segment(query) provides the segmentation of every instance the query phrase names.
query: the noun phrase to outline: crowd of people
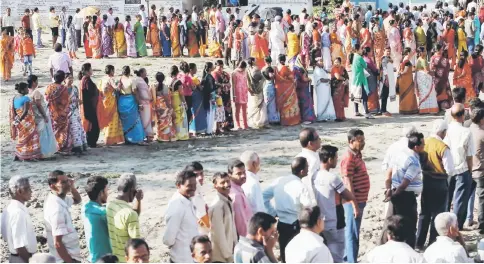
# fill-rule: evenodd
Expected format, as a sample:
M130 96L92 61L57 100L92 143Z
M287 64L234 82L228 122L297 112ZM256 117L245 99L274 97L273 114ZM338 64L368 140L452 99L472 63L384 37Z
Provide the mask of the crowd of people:
M230 160L226 172L215 172L211 179L216 195L210 203L199 188L210 183L205 177L203 164L192 162L176 174L175 184L177 189L171 198L163 216L165 227L162 241L169 249L170 262L175 263L270 263L356 263L359 257L360 229L370 189L370 178L362 155L365 145L365 133L359 129L352 129L347 133L348 147L340 155L337 147L323 143L315 128L303 128L298 137L303 150L292 160L289 174L274 179L265 189L261 186L259 174L263 163L256 152L247 150L239 158ZM474 227L473 217L475 194L478 194L478 231L484 234L484 198L483 194L484 164L484 104L477 99L471 102L471 110L467 114L462 103L456 102L450 110L451 121L440 119L434 121L432 134L426 138L414 126L404 127L404 136L390 146L383 162L386 179L385 201L389 204L384 212L385 220L380 245L368 252L365 258L372 263L420 263L424 261L444 263L463 263L472 262L460 229ZM45 262L150 262L150 248L140 232L140 216L144 194L133 173L122 174L117 181L116 196L108 199L108 179L101 176L91 176L84 187L89 199L82 204L82 216L88 257L83 260L80 247L80 237L72 219L70 207L83 202L74 182L66 173L56 170L48 175L50 192L44 202L43 222L50 254L37 254L37 242L45 243L45 237L37 235L25 204L33 196L28 177L14 176L9 181L9 189L12 199L2 214L2 236L9 246L10 262L15 263L41 260ZM416 198L419 194L422 200L418 216ZM340 176L332 172L340 164ZM464 88L457 88L454 93L465 93ZM276 255L274 248L278 242L280 254Z

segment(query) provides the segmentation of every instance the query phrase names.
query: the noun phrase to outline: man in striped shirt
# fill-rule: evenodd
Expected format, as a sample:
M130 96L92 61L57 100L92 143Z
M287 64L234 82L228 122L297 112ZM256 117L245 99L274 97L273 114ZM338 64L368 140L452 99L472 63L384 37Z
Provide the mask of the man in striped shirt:
M348 191L354 194L356 199L350 202L346 202L344 205L346 228L345 229L345 245L346 261L350 263L356 263L359 249L359 229L361 225L363 211L367 202L370 186L369 175L368 175L365 163L362 158L361 152L364 148L365 144L365 139L364 132L359 129L352 129L347 133L349 147L345 154L343 155L341 163L341 175Z
M139 216L141 209L141 201L143 198L143 191L137 189L137 183L135 175L131 173L122 174L118 181L118 195L116 199L109 202L106 207L109 236L111 242L112 252L120 260L125 259L125 246L128 240L141 237L139 227ZM136 201L134 207L130 205L136 198Z

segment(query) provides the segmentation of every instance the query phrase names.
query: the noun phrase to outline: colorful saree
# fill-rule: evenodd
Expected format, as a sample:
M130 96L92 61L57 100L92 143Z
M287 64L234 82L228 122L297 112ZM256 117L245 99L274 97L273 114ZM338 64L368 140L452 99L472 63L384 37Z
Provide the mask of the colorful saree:
M267 106L267 114L269 123L274 124L280 122L280 115L277 109L276 98L276 93L273 76L274 71L271 65L263 69L262 73L265 79L263 94L266 106Z
M35 119L31 104L28 106L26 115L21 121L20 118L24 113L24 104L29 103L31 99L25 96L21 96L13 99L10 103L10 122L11 140L17 140L15 148L15 157L21 160L28 160L37 159L42 157L39 136L36 127ZM23 103L16 109L14 102L18 100L23 100Z
M188 38L187 46L189 54L190 57L194 57L199 56L199 46L196 33L197 28L195 27L191 21L187 22L187 40Z
M307 71L302 64L301 58L299 55L293 68L294 76L296 83L296 90L299 108L301 114L301 118L303 122L313 122L316 120L316 116L314 110L313 98L312 98L310 90L310 81L304 79L309 79Z
M85 131L83 127L82 120L79 107L80 103L80 94L78 88L74 86L68 88L69 97L70 101L69 108L70 109L69 114L69 132L71 143L71 147L80 150L87 148L87 140Z
M265 57L266 57L270 55L268 48L268 42L266 38L265 38L263 34L256 33L254 36L254 44L252 47L251 56L255 58L256 62L255 63L259 69L263 68L265 64Z
M53 83L46 87L45 96L47 101L49 110L51 115L52 124L57 143L57 147L59 151L64 152L70 152L70 130L69 126L70 120L69 121L70 105L70 98L68 90L66 87L60 84Z
M338 57L342 59L342 62L344 65L345 57L343 53L343 48L340 41L339 40L337 35L334 31L333 33L330 33L330 38L331 46L330 51L331 49L331 60L333 61L337 59Z
M480 88L484 83L484 73L483 75L484 69L484 60L482 56L478 56L475 58L471 57L470 62L472 74L472 83L474 90L477 94L479 94Z
M290 69L286 66L282 64L281 69L275 69L275 78L276 100L277 108L280 112L281 124L287 126L298 125L301 121L301 116L299 106L298 98L296 92L295 84L294 80L294 76Z
M162 26L162 31L160 31L160 38L162 46L163 57L171 57L171 49L172 49L170 37L170 28L167 23L163 23Z
M102 49L101 40L101 35L99 23L94 26L91 22L88 29L89 33L89 46L92 50L93 55L92 57L96 59L100 59L102 56L101 47Z
M179 23L177 19L176 19L171 22L170 33L171 46L172 52L172 56L174 57L178 57L181 55L180 44L180 38L179 27Z
M7 35L6 37L1 39L0 42L0 72L1 70L3 80L10 80L11 76L11 72L13 67L14 61L14 46L13 39L12 37Z
M374 40L373 51L377 68L381 67L382 58L384 55L384 51L386 47L387 43L386 35L384 30L379 30L379 29L375 31L374 30L373 35Z
M154 57L158 57L161 56L161 48L160 41L159 36L160 38L160 32L156 23L151 23L148 31L146 37L146 43L151 44L153 55Z
M182 103L181 95L180 95L179 91L175 91L173 92L172 93L172 102L173 110L175 113L175 117L174 124L176 132L176 139L179 140L189 140L188 125L186 111Z
M135 37L135 41L136 49L138 57L146 57L147 55L147 50L144 32L144 28L143 27L139 21L137 21L134 26Z
M367 80L369 92L368 97L368 109L370 113L375 113L379 112L380 108L379 102L378 87L378 69L377 69L375 64L374 63L368 56L363 57L367 65L366 73L368 73Z
M399 113L404 115L411 114L415 114L419 112L418 107L417 100L415 92L415 87L412 70L412 66L411 62L407 59L406 59L401 63L400 67L402 71L407 67L407 71L399 76L397 82L399 93Z
M454 87L460 87L465 88L466 92L466 98L465 107L469 107L468 104L469 100L477 96L472 85L471 67L470 66L468 62L466 61L462 69L457 64L454 71L454 76L453 83ZM460 75L462 74L464 76L460 78L455 78Z
M87 58L92 58L93 54L92 49L89 44L90 39L89 38L89 25L91 25L87 22L84 22L83 27L84 31L84 35L83 40L86 57Z
M152 95L148 85L143 78L139 77L135 77L136 91L138 95L139 101L139 105L143 107L139 111L140 115L142 124L146 138L149 140L153 139L154 135L152 124L152 115L151 111Z
M127 47L123 24L119 23L115 26L114 31L114 39L113 37L114 42L113 46L118 58L123 58L127 56Z
M142 143L145 137L144 131L138 109L138 105L136 101L135 96L131 93L127 93L125 94L121 94L118 100L118 107L119 115L123 128L124 138L127 143L135 144ZM125 90L132 90L133 83L131 82Z
M437 96L437 101L440 109L446 109L450 107L452 95L451 94L451 90L449 80L450 64L450 60L446 58L439 54L435 54L430 61L431 67L434 73L433 80L433 86L436 92Z
M335 110L331 94L330 80L330 76L324 67L316 66L313 74L314 92L314 107L316 113L317 121L336 120L336 115Z
M210 105L209 98L204 98L204 89L199 80L195 75L192 79L194 87L198 87L193 90L192 97L192 114L193 118L189 125L189 129L190 133L207 133L207 113L210 109Z
M57 144L54 133L52 127L52 123L49 111L43 95L37 88L29 95L32 101L32 108L34 113L37 132L39 133L39 140L41 149L42 157L47 158L53 156L57 151ZM46 123L39 109L41 107L47 116L48 121ZM40 100L40 107L35 102L36 100Z
M119 117L117 103L117 98L115 88L116 84L114 78L107 76L102 78L98 86L98 90L99 89L102 96L102 103L104 107L104 111L100 114L98 118L100 123L105 123L108 125L103 129L105 140L105 145L114 145L119 144L124 142L123 128Z
M127 56L134 58L138 57L137 56L136 46L135 39L135 33L134 33L130 23L129 22L125 22L124 28L125 32L125 38L127 45Z
M264 78L260 70L256 66L248 68L247 76L249 92L248 103L247 108L248 106L247 116L248 114L248 123L250 127L255 128L261 128L265 126L267 122L267 108L264 99L263 89L264 87Z
M102 23L101 21L102 37L102 56L105 57L109 56L114 54L113 45L113 34L112 30L108 25L107 27L104 21Z
M416 83L416 91L418 98L418 106L420 114L437 113L439 112L439 109L437 101L437 96L433 85L432 76L425 71L427 64L426 60L420 58L417 60L415 77Z
M224 107L225 115L225 119L223 127L226 129L231 129L234 127L234 123L232 110L231 97L230 95L231 91L231 78L229 74L222 70L218 71L213 71L212 75L217 83L222 84L221 94L222 102Z
M157 129L157 140L164 142L172 141L176 141L176 132L173 121L173 110L171 102L171 94L168 87L164 86L162 94L156 94L156 98L154 104L154 109L156 117Z
M296 57L299 53L299 48L300 44L299 42L299 38L297 34L293 32L288 32L287 35L287 57L288 61L295 61Z
M348 74L343 66L339 65L340 66L333 66L331 73L331 84L332 96L335 113L337 119L342 121L346 119L345 116L345 107L348 107L349 101L349 91L348 82L349 78ZM337 76L341 76L339 77L344 79L342 80L338 79Z

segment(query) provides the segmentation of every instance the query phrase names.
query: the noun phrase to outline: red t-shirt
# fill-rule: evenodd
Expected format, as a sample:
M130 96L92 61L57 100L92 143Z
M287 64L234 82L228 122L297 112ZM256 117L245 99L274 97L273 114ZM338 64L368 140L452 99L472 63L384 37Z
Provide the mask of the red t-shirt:
M21 20L22 24L22 26L24 29L28 29L32 28L30 26L30 16L26 15L24 15Z
M183 73L179 73L177 76L177 79L181 81L183 86L183 91L181 91L181 94L185 96L192 96L193 90L192 92L193 83L192 78L187 74Z
M353 192L355 196L357 203L367 202L370 188L370 182L365 163L362 158L361 153L356 153L349 149L344 154L341 161L341 174L346 184L350 181L353 183Z

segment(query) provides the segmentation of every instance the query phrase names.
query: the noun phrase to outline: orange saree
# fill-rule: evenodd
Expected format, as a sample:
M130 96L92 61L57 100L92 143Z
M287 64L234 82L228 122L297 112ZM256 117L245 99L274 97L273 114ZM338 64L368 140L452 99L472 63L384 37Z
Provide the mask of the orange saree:
M105 138L105 145L114 145L126 142L125 141L123 131L122 124L119 117L117 106L117 100L114 87L113 79L109 77L106 77L101 80L100 86L99 84L98 89L100 90L101 100L97 103L103 105L104 111L98 111L98 121L99 125L105 127L103 131Z
M169 93L165 95L157 95L154 104L154 111L156 116L155 119L157 123L157 140L163 142L172 141L176 141L176 130L174 124L173 126L174 118L173 119L174 114L173 109L171 103L171 93L167 92Z
M285 64L280 70L276 69L275 75L275 79L276 99L277 108L280 112L281 121L281 125L290 126L299 124L301 122L301 118L295 86L294 75Z
M15 148L15 157L21 160L28 160L37 159L42 157L40 146L40 141L38 132L36 126L34 114L32 109L32 105L30 103L27 110L27 114L21 121L20 118L24 113L23 107L16 109L14 108L13 99L10 104L11 105L9 113L10 119L10 124L11 140L17 140Z
M473 89L472 80L471 68L468 62L465 62L463 68L460 68L457 64L454 71L454 76L453 83L454 87L460 87L465 88L466 92L466 98L465 107L469 107L468 103L470 99L476 97L475 90ZM462 75L462 77L459 76Z
M13 67L14 61L14 43L13 38L7 35L6 37L1 39L0 42L0 72L1 70L3 80L10 80L11 76L11 72Z
M254 45L251 52L251 56L255 58L257 67L261 70L265 65L265 57L270 55L269 54L268 47L268 42L266 38L265 38L263 34L256 33L254 37Z
M407 71L401 74L398 78L397 83L399 90L399 114L416 114L419 112L418 107L417 99L415 91L415 87L412 70L412 65L408 59L406 59L400 64L400 69L403 70L407 67Z
M59 151L66 152L70 152L69 131L69 123L70 99L69 95L68 90L65 86L60 84L52 83L47 88L45 94L51 116L53 128Z
M151 23L149 29L149 30L146 36L146 43L147 43L151 44L153 55L154 57L158 57L161 56L160 33L157 24L155 23Z

